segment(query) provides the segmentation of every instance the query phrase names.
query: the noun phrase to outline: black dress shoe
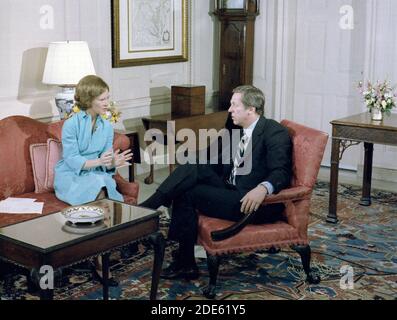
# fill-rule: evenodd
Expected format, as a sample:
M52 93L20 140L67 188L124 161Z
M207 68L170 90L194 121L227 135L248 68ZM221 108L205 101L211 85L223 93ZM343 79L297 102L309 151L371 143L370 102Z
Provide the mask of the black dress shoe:
M163 269L162 273L161 273L160 277L164 279L179 279L179 278L187 280L194 280L199 278L199 273L198 269L196 265L186 266L179 262L174 260L167 268Z
M107 282L109 287L115 287L119 286L119 282L113 277L111 278L109 278ZM104 285L104 281L103 279L98 273L96 269L94 269L93 272L93 278L97 280L103 285Z

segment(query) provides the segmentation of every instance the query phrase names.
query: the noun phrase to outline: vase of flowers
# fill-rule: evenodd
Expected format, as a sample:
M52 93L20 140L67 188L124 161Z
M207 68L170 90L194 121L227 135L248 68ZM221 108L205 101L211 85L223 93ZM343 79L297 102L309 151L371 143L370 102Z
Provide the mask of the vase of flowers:
M114 124L115 123L117 123L121 115L121 114L120 110L119 112L116 103L117 102L112 101L109 104L109 106L107 111L105 114L101 115L102 118L109 121ZM66 119L69 118L80 111L79 107L75 105L74 105L71 110L71 111L66 114Z
M396 106L396 99L397 95L394 91L396 87L392 87L387 80L381 82L378 81L376 84L372 84L369 80L365 86L360 80L358 87L362 95L366 105L368 109L371 114L371 119L377 121L383 120L384 113L389 116L391 114L391 110Z

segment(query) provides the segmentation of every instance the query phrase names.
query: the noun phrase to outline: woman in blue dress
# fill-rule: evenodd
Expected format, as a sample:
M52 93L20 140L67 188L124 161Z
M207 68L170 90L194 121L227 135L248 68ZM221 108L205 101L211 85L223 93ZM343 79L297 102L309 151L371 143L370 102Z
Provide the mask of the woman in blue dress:
M75 98L76 104L81 111L77 113L65 122L62 129L62 137L63 157L57 164L55 168L54 188L57 198L72 205L78 205L97 200L105 190L109 199L124 201L122 196L116 189L116 181L112 178L117 167L126 165L128 160L132 158L131 150L127 150L121 153L117 149L114 153L112 149L114 133L113 128L108 120L104 120L101 116L106 113L109 106L109 87L102 79L93 75L89 75L80 80L76 88ZM96 259L95 275L102 283L101 266L101 258ZM108 285L117 286L118 282L109 275Z
M118 201L123 201L123 197L116 189L116 182L112 177L115 173L115 168L126 164L132 157L131 150L127 150L121 153L117 150L114 154L112 148L114 132L110 122L100 117L106 113L109 106L109 87L102 79L93 75L82 78L76 88L75 98L76 104L81 111L77 113L65 122L62 129L62 136L63 158L56 164L55 171L54 187L57 198L72 205L79 205L96 200L104 187L109 198Z

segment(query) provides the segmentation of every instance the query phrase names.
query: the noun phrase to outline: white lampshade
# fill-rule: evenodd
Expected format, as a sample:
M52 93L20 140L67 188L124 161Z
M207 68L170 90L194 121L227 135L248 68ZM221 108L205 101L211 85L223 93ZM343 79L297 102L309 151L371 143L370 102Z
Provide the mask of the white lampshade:
M49 46L42 83L64 86L73 86L77 84L80 79L87 75L96 75L95 70L87 42L82 41L67 41L63 42L53 42L49 44Z

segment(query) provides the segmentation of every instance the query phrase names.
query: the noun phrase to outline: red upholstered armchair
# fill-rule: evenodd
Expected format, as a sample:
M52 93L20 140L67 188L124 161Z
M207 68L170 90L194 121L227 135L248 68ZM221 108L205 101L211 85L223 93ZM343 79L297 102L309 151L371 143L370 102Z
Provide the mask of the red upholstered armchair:
M288 128L293 144L293 176L290 188L282 190L280 193L266 197L263 205L274 203L284 203L286 208L284 212L286 222L280 221L272 224L256 225L245 225L250 220L245 218L238 223L209 217L203 215L199 215L198 244L203 246L207 254L207 261L210 279L208 285L203 292L207 298L214 298L220 257L225 254L244 252L270 248L279 248L285 246L290 246L300 254L304 270L309 283L320 283L319 277L313 274L310 267L311 252L307 234L311 195L318 173L328 138L326 133L287 120L283 120L281 124Z

